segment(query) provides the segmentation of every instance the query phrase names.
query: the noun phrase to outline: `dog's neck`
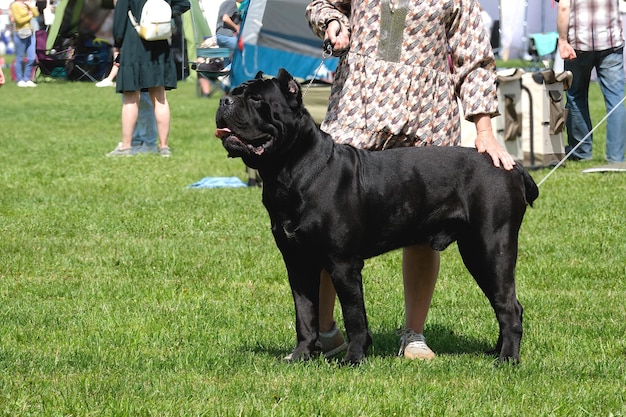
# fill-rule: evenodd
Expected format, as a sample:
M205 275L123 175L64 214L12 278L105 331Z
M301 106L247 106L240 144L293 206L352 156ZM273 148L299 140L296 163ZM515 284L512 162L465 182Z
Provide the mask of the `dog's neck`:
M321 171L326 167L328 160L332 154L335 144L330 136L319 129L309 114L305 114L302 119L303 126L298 130L298 136L291 146L284 152L278 156L279 160L275 158L262 166L258 166L259 173L263 179L264 185L268 185L280 178L281 182L290 177L297 176L304 172L309 176L315 177ZM306 169L300 169L299 165L303 163L300 156L308 152L313 152L318 156L315 160L317 166L313 167L308 160Z

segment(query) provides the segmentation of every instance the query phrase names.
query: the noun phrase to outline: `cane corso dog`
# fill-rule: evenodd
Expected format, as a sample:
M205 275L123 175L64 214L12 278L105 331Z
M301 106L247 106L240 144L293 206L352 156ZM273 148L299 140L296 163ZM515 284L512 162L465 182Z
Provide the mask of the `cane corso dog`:
M262 199L270 217L272 233L284 259L295 305L297 344L291 356L292 360L306 360L319 353L318 314L320 272L324 269L329 272L341 303L349 345L343 362L356 363L362 361L371 342L364 303L361 273L365 259L399 248L417 244L427 244L440 252L456 240L464 263L492 305L499 325L499 337L494 352L501 361L518 361L522 330L522 307L516 298L515 274L518 246L518 234L526 209L538 196L538 188L529 174L518 164L511 172L495 167L490 157L471 148L453 147L429 147L366 151L333 142L331 136L321 131L304 106L300 86L287 71L281 69L276 78L263 78L261 74L237 87L221 99L216 116L217 134L230 157L239 157L250 167L258 169L263 181Z

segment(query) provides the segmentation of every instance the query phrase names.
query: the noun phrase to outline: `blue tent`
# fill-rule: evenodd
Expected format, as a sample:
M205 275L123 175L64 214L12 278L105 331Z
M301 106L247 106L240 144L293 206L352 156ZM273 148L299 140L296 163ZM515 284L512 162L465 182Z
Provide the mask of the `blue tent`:
M305 17L305 9L310 0L250 0L244 12L244 20L239 41L239 47L234 53L231 74L231 85L235 86L254 77L260 71L271 76L275 76L280 68L285 68L295 77L303 80L316 79L332 80L332 76L337 66L337 59L332 57L324 60L324 65L316 72L322 61L322 40L315 36L309 27Z

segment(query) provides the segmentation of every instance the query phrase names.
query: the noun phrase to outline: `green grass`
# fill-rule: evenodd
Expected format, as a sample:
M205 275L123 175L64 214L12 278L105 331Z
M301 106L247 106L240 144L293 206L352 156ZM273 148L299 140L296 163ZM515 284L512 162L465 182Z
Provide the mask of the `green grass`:
M398 359L396 330L403 325L403 300L398 251L367 261L364 273L365 296L374 342L367 362L357 368L342 368L321 359L303 364L283 364L280 359L295 345L293 305L281 256L273 241L259 189L187 189L188 185L206 176L238 176L245 180L242 161L229 159L213 133L217 99L197 99L193 82L185 82L168 95L172 111L171 145L174 155L170 160L150 155L128 158L105 158L120 140L120 97L110 89L99 89L88 83L49 82L34 89L19 89L11 82L0 89L0 415L11 416L478 416L626 416L625 261L626 174L582 174L581 169L603 163L604 126L595 134L595 161L587 163L568 163L544 183L534 209L528 211L521 231L518 270L518 296L525 308L525 328L519 367L494 367L492 358L481 354L496 342L497 329L492 310L462 264L454 246L442 254L442 268L426 330L427 339L439 356L429 364ZM594 123L600 120L605 111L596 85L592 90ZM539 182L549 171L539 169L531 173Z

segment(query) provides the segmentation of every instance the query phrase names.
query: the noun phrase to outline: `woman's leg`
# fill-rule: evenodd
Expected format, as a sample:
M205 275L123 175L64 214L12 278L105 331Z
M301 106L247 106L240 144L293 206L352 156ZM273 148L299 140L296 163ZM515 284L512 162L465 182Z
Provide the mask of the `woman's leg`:
M33 69L36 60L35 39L34 33L31 37L25 40L26 48L26 63L24 69L23 81L31 81Z
M405 305L406 327L418 333L423 333L424 329L424 325L431 302L439 271L440 261L439 253L427 245L417 245L409 247L403 249L403 273Z
M25 78L24 73L24 65L23 60L26 54L27 47L26 42L18 37L16 33L14 36L15 54L14 65L17 82L25 81L29 78Z
M166 96L165 87L154 87L149 89L151 97L153 101L159 139L159 144L160 148L164 148L168 147L168 138L170 126L170 108Z
M319 308L319 332L329 332L333 327L335 322L334 319L334 308L336 296L336 292L331 280L330 276L327 271L323 270L320 277Z
M435 355L426 344L423 334L425 322L431 302L439 271L440 261L440 254L428 245L416 245L403 249L403 275L405 304L406 328L401 340L400 352L406 357L412 359L432 359Z
M133 133L137 122L139 105L140 93L139 91L123 92L122 119L122 144L120 149L126 149L131 148Z

